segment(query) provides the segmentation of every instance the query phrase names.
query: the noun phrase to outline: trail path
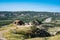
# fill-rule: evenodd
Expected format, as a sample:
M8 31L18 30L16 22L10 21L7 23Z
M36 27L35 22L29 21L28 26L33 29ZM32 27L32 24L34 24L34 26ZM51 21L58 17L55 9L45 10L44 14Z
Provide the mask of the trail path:
M14 27L4 30L0 31L0 40L8 40L2 35L7 32L11 29L15 29L15 27L13 28Z
M0 40L7 40L7 39L3 37L3 33L7 32L9 30L2 30L4 31L0 31Z

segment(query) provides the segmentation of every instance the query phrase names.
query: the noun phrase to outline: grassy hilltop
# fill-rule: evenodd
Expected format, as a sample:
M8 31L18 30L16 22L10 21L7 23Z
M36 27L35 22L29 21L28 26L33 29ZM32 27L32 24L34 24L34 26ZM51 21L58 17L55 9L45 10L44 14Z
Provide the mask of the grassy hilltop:
M33 30L35 29L24 27L23 27L16 29L16 26L15 26L11 24L9 25L8 26L4 28L0 28L0 31L4 32L2 33L3 37L7 39L8 40L60 40L60 34L54 36L46 37L34 37L34 38L30 36L27 35L27 32L31 32L28 30ZM16 33L13 31L17 31L17 33ZM54 30L54 29L53 28L53 30ZM1 34L0 33L0 35L1 35Z

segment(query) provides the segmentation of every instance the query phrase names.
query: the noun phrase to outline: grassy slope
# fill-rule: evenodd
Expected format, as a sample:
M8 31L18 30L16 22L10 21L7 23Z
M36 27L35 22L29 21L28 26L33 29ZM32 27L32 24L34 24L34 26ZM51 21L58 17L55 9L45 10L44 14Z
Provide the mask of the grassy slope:
M9 39L7 40L60 40L60 35L58 35L50 37L42 37L44 38L40 37L33 38L25 39L24 36L24 35L17 34L7 33L3 36L5 36L5 38Z
M42 38L40 37L28 39L26 40L60 40L60 35L56 35L51 37L46 37Z
M8 25L7 25L3 27L0 28L0 31L9 29L15 27L14 25L10 24Z
M0 31L4 30L6 30L11 29L9 31L3 34L6 39L7 37L7 40L60 40L60 35L56 35L51 37L42 37L44 38L40 37L32 38L25 39L25 35L19 34L15 34L10 32L12 27L13 28L16 26L14 26L10 24L11 25L7 25L10 27L2 28L2 30L0 28Z

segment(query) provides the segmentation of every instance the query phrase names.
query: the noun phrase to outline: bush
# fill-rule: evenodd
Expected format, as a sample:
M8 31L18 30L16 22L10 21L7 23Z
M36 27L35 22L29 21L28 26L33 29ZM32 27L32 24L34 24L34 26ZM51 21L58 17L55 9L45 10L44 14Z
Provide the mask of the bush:
M56 35L60 34L60 32L59 30L56 34Z

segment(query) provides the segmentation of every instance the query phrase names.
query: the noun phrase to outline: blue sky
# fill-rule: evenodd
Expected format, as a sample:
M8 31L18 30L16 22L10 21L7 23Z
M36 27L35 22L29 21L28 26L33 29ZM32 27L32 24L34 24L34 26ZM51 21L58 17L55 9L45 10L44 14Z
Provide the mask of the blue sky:
M60 0L0 0L0 11L43 11L56 12L60 12Z

